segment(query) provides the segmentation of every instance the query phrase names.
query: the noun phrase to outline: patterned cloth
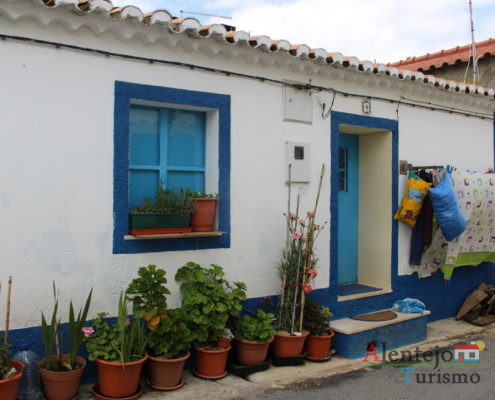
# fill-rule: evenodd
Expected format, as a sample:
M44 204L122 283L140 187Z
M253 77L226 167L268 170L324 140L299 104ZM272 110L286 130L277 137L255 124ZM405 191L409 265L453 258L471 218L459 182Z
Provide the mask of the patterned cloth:
M428 277L440 268L444 275L445 279L450 279L455 267L470 265L474 266L486 261L495 263L495 174L484 174L466 171L460 171L456 169L452 173L453 184L462 213L470 221L466 229L455 241L448 241L444 238L440 229L435 232L432 243L422 257L420 267L411 267L417 271L419 277Z

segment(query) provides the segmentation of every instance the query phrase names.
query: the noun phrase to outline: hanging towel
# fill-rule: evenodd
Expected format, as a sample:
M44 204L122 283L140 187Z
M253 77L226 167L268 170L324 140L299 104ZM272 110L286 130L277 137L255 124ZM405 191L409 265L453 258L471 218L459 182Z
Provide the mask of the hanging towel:
M469 220L466 230L454 241L446 241L440 229L436 231L431 247L422 255L421 266L417 269L419 277L425 277L429 276L441 267L445 279L451 279L455 267L462 266L475 266L485 262L495 262L495 174L484 174L466 171L453 170L452 174L453 184L462 213Z

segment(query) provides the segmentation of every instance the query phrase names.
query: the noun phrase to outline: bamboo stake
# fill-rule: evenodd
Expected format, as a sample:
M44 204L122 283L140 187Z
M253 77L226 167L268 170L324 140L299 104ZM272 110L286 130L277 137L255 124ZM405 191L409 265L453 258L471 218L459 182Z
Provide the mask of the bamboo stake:
M314 241L314 224L316 213L317 208L319 201L323 179L325 172L325 164L323 164L321 170L317 194L313 211L313 214L309 218L309 227L306 244L305 253L304 274L303 272L301 291L301 305L300 314L299 329L302 333L303 325L304 314L305 298L305 293L304 288L307 282L307 277L309 268L311 265L313 243Z
M286 241L286 250L289 244L290 222L290 218L291 196L291 169L292 165L289 163L288 170L288 200L287 207L286 222L287 226ZM281 311L284 305L285 289L287 274L286 270L283 277L282 286L282 292L281 294L279 312L277 318L277 327L280 328L282 315ZM285 263L287 263L287 254L285 254Z
M12 280L12 276L9 276L8 285L7 305L6 316L6 323L5 328L4 343L8 345L8 336L10 317L11 300Z
M300 272L301 255L301 251L299 251L298 258L296 279L294 285L294 298L292 310L291 329L291 331L295 331L295 322L296 324L295 318L297 305L298 289L299 276ZM299 208L300 202L300 197L299 194L297 198L296 215L298 215ZM296 223L297 225L297 221L296 219Z

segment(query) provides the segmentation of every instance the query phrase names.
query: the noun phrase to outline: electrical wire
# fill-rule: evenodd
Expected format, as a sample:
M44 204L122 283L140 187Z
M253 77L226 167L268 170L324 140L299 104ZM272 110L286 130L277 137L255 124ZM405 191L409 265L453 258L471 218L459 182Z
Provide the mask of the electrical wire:
M182 67L242 78L257 80L261 82L266 82L311 92L316 91L332 92L334 96L331 104L330 111L334 103L336 94L349 97L374 100L432 110L436 110L450 113L483 119L494 120L493 115L472 112L457 108L442 106L437 104L429 103L426 105L419 101L413 100L404 101L383 97L342 91L334 88L310 84L304 84L288 82L282 80L256 75L242 73L177 61L137 56L74 45L25 37L4 34L0 34L0 39L5 40L12 40L49 46L53 46L59 49L67 49L91 53L105 56L145 62L153 64L161 64Z

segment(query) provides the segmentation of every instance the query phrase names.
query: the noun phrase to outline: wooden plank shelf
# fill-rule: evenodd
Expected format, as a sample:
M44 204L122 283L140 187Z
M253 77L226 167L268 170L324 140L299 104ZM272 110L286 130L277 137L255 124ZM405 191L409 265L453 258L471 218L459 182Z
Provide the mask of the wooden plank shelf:
M163 234L141 235L125 235L123 240L141 240L162 239L182 238L207 237L216 237L225 234L225 232L219 231L210 231L208 232L193 232L181 233Z

